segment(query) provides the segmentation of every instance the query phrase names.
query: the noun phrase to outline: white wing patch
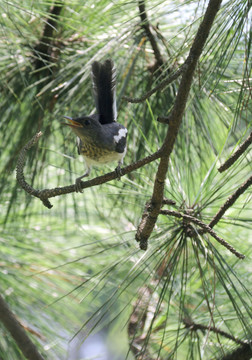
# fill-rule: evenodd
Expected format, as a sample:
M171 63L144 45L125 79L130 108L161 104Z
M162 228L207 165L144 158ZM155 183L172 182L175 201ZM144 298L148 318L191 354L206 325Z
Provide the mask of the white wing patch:
M122 138L126 137L127 133L127 129L125 127L124 129L120 129L117 136L116 134L114 137L115 142L118 143Z

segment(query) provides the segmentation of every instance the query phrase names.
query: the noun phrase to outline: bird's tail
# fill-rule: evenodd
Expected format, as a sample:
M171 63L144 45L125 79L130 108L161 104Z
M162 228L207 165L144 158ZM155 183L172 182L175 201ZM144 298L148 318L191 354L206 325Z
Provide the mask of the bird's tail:
M105 124L110 123L116 121L117 117L116 100L116 69L112 60L108 59L103 63L95 61L92 65L92 72L93 88L96 106L97 111L100 116L100 123Z

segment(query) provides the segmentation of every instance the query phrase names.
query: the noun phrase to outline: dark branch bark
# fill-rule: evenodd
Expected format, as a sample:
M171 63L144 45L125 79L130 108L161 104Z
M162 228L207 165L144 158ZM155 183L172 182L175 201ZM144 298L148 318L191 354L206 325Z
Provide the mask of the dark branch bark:
M165 87L171 83L175 80L184 72L187 67L187 63L184 63L175 73L171 75L160 83L155 87L139 98L133 98L125 96L124 96L121 98L131 103L139 103L143 102L147 99L152 95L158 91L161 91Z
M164 63L162 56L155 38L151 30L152 28L149 22L147 14L145 7L145 0L139 0L139 8L140 16L142 23L142 27L145 31L146 35L150 41L154 54L156 60L157 68L161 67ZM135 98L124 96L121 98L132 103L139 103L143 102L147 99L152 95L158 91L160 91L179 77L184 71L187 66L186 61L180 68L171 75L170 75L155 87L139 98ZM168 74L171 71L167 71Z
M75 192L75 185L50 189L39 190L35 189L26 182L24 175L24 168L26 156L26 152L36 143L42 135L40 131L28 142L20 152L17 163L16 172L16 177L19 184L26 192L40 199L47 208L52 208L52 206L48 199L54 197L70 193ZM125 175L161 157L161 153L159 149L158 151L140 160L121 169L121 176ZM94 186L100 185L107 182L118 178L118 174L114 171L95 178L81 183L81 188L83 189Z
M242 341L239 339L215 327L211 326L207 326L200 324L194 323L192 320L188 319L183 319L186 328L190 329L191 331L195 331L199 330L204 332L205 331L210 331L233 341L236 343L241 345L236 349L232 352L219 358L219 360L247 360L251 359L252 355L252 342L248 342Z
M229 339L241 345L247 344L243 341L242 341L235 337L213 326L208 326L200 324L198 324L189 319L183 319L183 323L184 323L186 328L188 328L192 331L198 331L196 330L206 331L210 331Z
M219 167L218 171L221 172L225 171L226 170L233 165L238 158L244 153L252 142L252 132L251 132L247 139L243 142L235 152L223 165Z
M30 339L22 326L18 321L1 295L0 296L0 320L6 328L10 333L22 352L25 357L29 360L42 360L45 359L41 356L36 347Z
M164 191L165 180L168 169L168 164L171 152L172 152L179 129L185 109L197 62L202 52L211 28L215 17L219 9L222 0L210 0L203 20L199 28L191 48L186 62L188 66L182 76L174 106L170 116L169 128L163 145L161 149L162 151L162 155L156 176L151 203L151 210L147 212L149 213L144 215L137 229L136 240L140 242L140 249L147 249L147 242L152 232L161 209Z
M155 37L152 32L151 26L148 19L147 13L145 7L145 2L144 0L140 0L138 4L139 8L140 16L142 22L141 25L145 32L147 37L149 40L152 47L155 58L156 59L157 67L161 67L162 66L164 62L160 51L157 43Z
M164 204L162 205L170 205L175 206L176 204L176 202L175 201L170 199L164 198L162 203Z
M219 221L227 210L233 205L240 195L244 193L252 183L252 176L246 180L227 200L210 222L208 226L211 228L213 228Z
M183 218L183 219L196 224L211 235L214 238L223 246L227 248L230 252L237 256L240 259L244 259L245 257L244 255L240 253L236 250L227 242L224 239L220 238L210 226L204 223L198 219L192 216L184 214L182 214L178 212L170 210L162 210L161 209L160 214L177 217L178 218Z
M63 7L63 2L59 0L57 0L53 6L51 8L49 12L49 17L46 19L45 24L43 31L43 33L40 39L38 44L35 47L33 52L36 58L35 63L35 68L38 69L45 66L45 64L51 61L52 53L52 39L53 33L57 25L57 18L58 18Z
M39 196L40 192L40 191L35 189L31 186L25 181L24 173L23 169L24 169L26 154L27 150L29 150L39 139L42 135L42 132L39 132L28 142L20 152L17 163L16 172L16 178L21 187L28 193L32 195L40 198L43 203L46 207L51 208L52 206L47 198Z
M239 347L232 352L220 358L219 360L251 360L252 356L252 344L251 342L246 344L244 344Z

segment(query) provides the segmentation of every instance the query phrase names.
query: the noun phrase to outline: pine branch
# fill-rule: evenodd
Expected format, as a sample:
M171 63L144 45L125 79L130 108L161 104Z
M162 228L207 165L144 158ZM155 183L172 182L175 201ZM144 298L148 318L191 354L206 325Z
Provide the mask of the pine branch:
M252 142L252 132L251 132L247 139L243 142L235 152L223 165L219 167L218 171L221 172L225 171L226 170L233 165L238 158L244 153Z
M162 153L158 170L156 175L152 197L150 210L144 213L141 221L138 227L136 235L136 240L140 242L140 248L146 250L147 246L147 242L153 230L159 214L162 205L164 190L165 180L168 168L169 159L174 146L185 109L195 70L198 60L202 52L217 13L221 4L221 0L210 0L204 17L202 22L200 25L186 61L187 65L188 65L182 76L175 102L169 120L169 126L164 143L161 149Z
M140 14L141 21L142 21L141 25L145 32L147 37L149 40L152 47L155 58L156 59L157 67L161 67L164 63L161 53L155 38L152 32L151 26L149 22L145 6L145 2L144 0L140 0L138 3L139 10Z
M232 352L219 358L219 360L251 360L252 356L252 342L248 342L250 343L245 343L236 349Z
M48 199L48 198L41 196L40 191L35 189L30 185L26 182L23 169L24 169L25 162L27 150L29 150L32 146L36 144L41 136L42 136L42 132L39 132L28 142L20 152L19 155L17 163L16 172L16 178L21 187L28 193L39 198L40 198L44 205L50 209L52 206Z
M141 26L145 31L146 35L149 40L151 44L156 61L157 67L161 67L164 63L163 58L159 49L158 44L152 32L152 27L149 22L147 14L145 7L145 0L139 0L139 7L140 17L142 22ZM139 103L143 102L147 99L152 95L158 91L160 91L179 77L183 73L187 66L187 62L185 62L180 68L171 75L170 75L155 87L139 98L135 98L124 96L121 98L131 103ZM168 69L167 73L171 72Z
M210 331L229 339L241 345L247 344L243 341L242 341L226 332L223 331L213 326L208 326L200 324L198 324L187 318L183 319L183 321L186 328L190 329L191 331L195 331L200 330L204 332L205 331Z
M178 70L167 78L165 79L155 87L139 98L134 98L126 96L124 96L121 98L131 103L139 103L143 102L147 99L152 95L158 91L160 91L175 80L185 71L187 67L187 63L184 63Z
M159 214L173 216L178 218L182 218L187 221L195 223L208 233L219 242L222 246L226 247L229 251L235 255L240 259L244 259L245 257L244 255L240 253L236 250L227 242L216 234L214 230L208 225L204 223L198 219L192 216L184 214L182 214L178 212L170 210L161 210Z
M29 360L42 360L45 359L41 356L36 347L30 339L22 326L18 321L1 295L0 296L0 320L6 328L10 333L22 352L25 357Z
M227 200L216 214L208 225L211 228L213 228L220 220L226 211L233 205L240 195L242 195L248 188L252 183L252 176L246 180Z
M60 0L56 0L54 4L50 9L48 18L46 19L44 29L43 28L43 33L38 43L34 48L33 53L34 54L36 58L35 63L35 68L38 69L42 68L51 60L52 54L52 48L53 38L52 40L53 33L56 28L57 24L57 18L58 18L63 7L63 2Z

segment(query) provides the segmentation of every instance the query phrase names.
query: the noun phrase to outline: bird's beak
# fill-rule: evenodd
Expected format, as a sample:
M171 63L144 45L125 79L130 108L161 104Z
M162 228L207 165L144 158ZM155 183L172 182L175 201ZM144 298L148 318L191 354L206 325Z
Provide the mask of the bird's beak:
M63 123L61 124L66 125L72 127L82 127L82 125L78 122L74 120L70 117L66 116L62 116L70 122L70 124L68 123Z

